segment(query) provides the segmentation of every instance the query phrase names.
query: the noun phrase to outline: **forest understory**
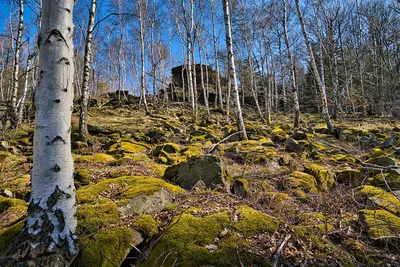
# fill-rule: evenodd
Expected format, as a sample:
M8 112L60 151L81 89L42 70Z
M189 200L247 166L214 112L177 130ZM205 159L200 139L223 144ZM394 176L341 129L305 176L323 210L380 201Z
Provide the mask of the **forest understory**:
M90 109L88 121L91 144L79 141L78 128L79 114L73 114L72 143L78 206L78 233L80 240L81 252L74 262L75 266L328 266L400 266L400 166L400 122L389 118L369 118L350 114L333 123L342 130L339 139L327 133L325 121L316 115L301 114L301 128L292 128L293 114L272 114L272 124L268 125L260 120L255 110L247 108L243 111L248 140L240 141L235 125L226 123L226 115L213 109L210 116L200 107L197 121L192 120L190 106L175 104L157 109L149 103L151 110L147 115L136 107L99 107ZM0 159L0 254L4 253L7 246L21 230L25 221L29 196L29 176L32 166L33 124L25 124L20 129L3 131Z

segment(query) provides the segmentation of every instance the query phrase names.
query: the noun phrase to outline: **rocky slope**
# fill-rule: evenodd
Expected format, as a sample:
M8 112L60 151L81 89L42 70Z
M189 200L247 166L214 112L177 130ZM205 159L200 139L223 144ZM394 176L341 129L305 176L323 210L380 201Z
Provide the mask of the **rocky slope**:
M337 124L341 127L337 138L325 134L326 130L321 120L313 116L304 116L302 129L291 129L291 117L276 113L273 125L268 126L257 119L250 110L245 110L249 141L238 141L234 125L225 124L225 115L213 110L211 117L194 122L189 115L191 111L181 106L173 106L162 112L154 112L148 116L134 109L95 108L90 111L89 130L93 137L93 146L78 142L76 131L72 133L75 168L75 184L77 188L79 233L82 251L76 262L76 266L319 266L400 266L400 168L398 164L400 153L400 123L386 119L365 119L349 118ZM0 155L0 254L23 227L29 195L29 173L32 166L32 146L33 132L31 124L22 130L6 132ZM77 128L77 116L72 128Z

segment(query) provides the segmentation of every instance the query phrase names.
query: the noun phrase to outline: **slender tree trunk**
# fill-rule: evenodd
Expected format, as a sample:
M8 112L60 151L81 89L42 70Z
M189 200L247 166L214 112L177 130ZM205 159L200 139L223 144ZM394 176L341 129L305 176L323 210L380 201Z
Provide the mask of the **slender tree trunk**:
M89 18L86 38L85 47L84 63L83 72L83 77L81 94L80 105L80 110L79 131L80 139L85 142L87 142L90 140L90 136L87 127L88 104L89 94L89 87L90 73L91 71L90 66L92 54L93 38L93 31L96 14L96 10L97 0L91 0L91 4L89 14Z
M17 126L20 126L22 122L23 118L23 114L25 103L26 98L29 88L29 76L30 70L29 70L31 63L32 57L34 56L28 55L27 63L25 71L25 77L24 88L21 99L18 105L18 109Z
M216 94L218 101L218 106L222 111L223 109L223 100L221 84L220 76L219 61L218 55L217 40L216 34L215 19L215 5L214 0L210 0L211 8L212 27L213 39L213 43L214 53L216 68L216 81L215 88Z
M40 82L35 94L36 120L35 124L34 145L33 168L31 176L31 195L26 224L21 234L14 240L5 254L1 266L60 266L69 266L74 258L78 253L78 243L76 234L76 201L73 174L73 163L70 138L71 128L71 118L73 103L73 82L74 76L73 51L73 28L72 16L74 0L60 0L56 3L52 0L43 0L43 20L39 40L40 76Z
M323 111L329 133L333 133L334 129L330 116L327 99L325 84L322 80L323 74L321 68L321 78L319 74L314 56L305 26L302 14L300 9L299 0L295 0L296 7L301 26L303 35L304 37L308 52L310 57L311 65L317 85L320 90L321 96L321 102L323 107ZM320 56L322 57L322 53ZM321 43L319 44L322 45ZM321 42L321 38L320 41Z
M300 126L300 108L298 94L297 88L297 84L295 72L295 63L292 56L291 52L289 39L287 31L287 12L286 10L287 0L282 0L283 10L283 27L285 43L289 62L290 70L290 78L293 97L294 105L294 111L295 115L294 126L296 128Z
M14 68L13 73L13 80L12 93L11 104L14 110L15 114L17 114L17 99L18 95L19 77L19 63L20 57L21 43L23 31L24 15L24 2L23 0L19 0L19 21L18 25L17 36L15 44Z
M201 86L203 94L203 96L206 108L206 113L207 111L208 116L210 116L210 112L208 99L208 95L206 91L204 80L204 74L202 61L201 48L200 39L199 41L198 49L200 64Z
M232 40L232 36L231 21L229 9L229 0L222 0L223 2L224 15L226 35L226 43L228 52L229 70L229 75L231 78L232 94L233 92L235 106L236 120L238 131L242 133L240 135L242 139L247 139L247 136L241 109L236 74L235 62L233 50Z
M140 0L137 3L139 12L139 16L140 32L139 31L140 37L140 44L141 72L141 77L140 81L141 93L141 98L143 102L145 109L146 113L147 112L149 111L147 103L146 94L145 70L145 45L144 36L145 32L143 13L143 2L144 1ZM154 82L155 81L155 77L153 77ZM154 90L153 93L155 93Z

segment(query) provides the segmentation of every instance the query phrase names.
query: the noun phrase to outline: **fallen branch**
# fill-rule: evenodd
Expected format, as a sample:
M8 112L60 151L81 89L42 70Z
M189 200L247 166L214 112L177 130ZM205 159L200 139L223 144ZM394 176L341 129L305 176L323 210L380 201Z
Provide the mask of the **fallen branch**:
M243 131L238 131L240 132L236 132L228 136L220 141L213 145L212 146L207 153L208 154L210 154L215 148L217 146L222 143L226 141L233 136L235 136L235 135L243 133Z
M274 259L273 267L277 267L278 266L279 258L281 251L291 237L291 234L287 234L289 235L286 235L284 239L280 245L277 249L275 254Z

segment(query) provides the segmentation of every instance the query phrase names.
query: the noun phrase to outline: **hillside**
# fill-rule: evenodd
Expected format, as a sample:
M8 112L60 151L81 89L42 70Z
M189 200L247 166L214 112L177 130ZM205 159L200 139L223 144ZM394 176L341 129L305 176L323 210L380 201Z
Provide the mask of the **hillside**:
M239 141L235 125L226 124L225 116L214 109L210 118L200 109L199 121L193 121L189 107L176 104L148 115L133 108L92 108L89 113L89 131L93 138L91 146L77 140L78 114L74 114L72 134L78 204L78 232L81 243L81 253L75 261L77 266L324 266L400 266L400 166L400 122L385 118L365 118L349 117L334 123L341 128L339 139L327 134L324 121L313 115L302 115L301 129L292 129L292 115L274 114L271 127L262 122L253 110L243 110L249 141ZM26 218L29 193L29 174L32 167L33 125L24 125L22 129L3 132L4 141L1 145L0 160L0 254L20 231Z

